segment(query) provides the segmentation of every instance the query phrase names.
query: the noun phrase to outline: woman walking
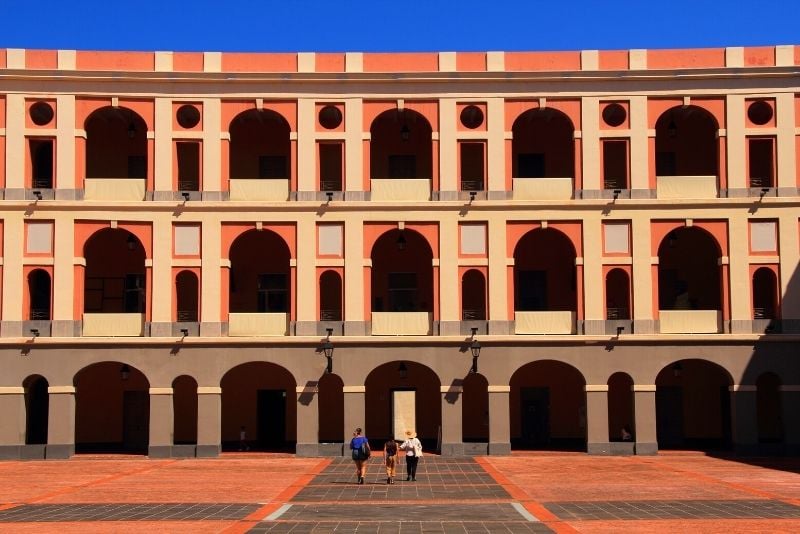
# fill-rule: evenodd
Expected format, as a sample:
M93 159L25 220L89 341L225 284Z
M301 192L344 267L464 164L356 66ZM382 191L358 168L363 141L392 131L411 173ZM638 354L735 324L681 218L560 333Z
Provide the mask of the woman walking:
M384 453L384 461L386 469L387 479L387 484L394 484L394 481L396 465L398 448L397 442L392 438L385 442L383 451Z
M421 442L417 438L417 434L412 430L405 431L406 439L401 445L400 448L406 452L406 459L407 481L416 481L416 474L419 458L422 457L422 447Z
M365 436L362 435L362 430L360 427L355 429L350 444L350 448L352 451L352 457L356 467L358 484L364 484L364 479L366 472L366 465L371 453L368 440Z

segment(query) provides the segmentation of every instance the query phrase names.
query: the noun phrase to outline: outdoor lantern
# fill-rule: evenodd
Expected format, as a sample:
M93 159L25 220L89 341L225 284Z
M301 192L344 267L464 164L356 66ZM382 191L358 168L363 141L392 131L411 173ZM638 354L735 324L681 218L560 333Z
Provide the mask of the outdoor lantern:
M330 374L333 372L332 361L334 350L334 344L329 340L333 332L333 328L326 328L327 337L321 348L321 350L326 358L327 362L325 373Z
M133 139L136 135L136 128L135 124L131 121L127 130L127 134L130 139Z
M404 361L399 364L398 371L400 379L406 379L408 375L408 370L406 365Z
M398 237L396 241L396 243L397 249L401 251L405 249L407 241L403 233L401 232Z
M674 120L674 119L669 122L668 126L667 131L669 137L673 138L677 136L677 126Z
M400 136L402 141L408 141L410 137L410 130L407 124L403 124L400 131Z
M472 366L469 372L473 374L478 373L478 359L480 355L481 349L481 344L477 340L473 340L470 346L470 350L473 357Z
M123 364L120 369L120 376L121 380L125 381L129 379L130 373L130 368L127 364Z
M136 239L130 232L127 238L126 243L128 250L133 250L135 246L136 242Z

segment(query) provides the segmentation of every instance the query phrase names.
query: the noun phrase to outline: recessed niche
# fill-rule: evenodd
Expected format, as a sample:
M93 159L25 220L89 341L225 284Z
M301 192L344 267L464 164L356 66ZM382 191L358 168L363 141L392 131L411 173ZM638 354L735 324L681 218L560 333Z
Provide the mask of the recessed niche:
M201 118L200 111L193 105L187 105L182 106L177 110L176 117L179 125L183 128L192 128L198 124Z
M342 122L342 113L338 107L331 105L326 105L319 112L319 122L325 129L336 129Z
M461 123L467 128L472 129L476 128L482 125L484 120L484 116L483 111L478 107L473 105L469 105L462 109L460 116Z
M54 116L54 111L52 107L49 103L40 101L31 105L29 112L31 119L36 125L41 126L49 124L52 120Z
M608 125L614 127L620 126L625 122L627 115L625 108L621 105L616 103L610 103L603 110L602 115L604 122Z
M769 123L773 116L773 110L771 104L763 100L759 100L751 103L748 108L747 113L749 120L756 125L763 125Z

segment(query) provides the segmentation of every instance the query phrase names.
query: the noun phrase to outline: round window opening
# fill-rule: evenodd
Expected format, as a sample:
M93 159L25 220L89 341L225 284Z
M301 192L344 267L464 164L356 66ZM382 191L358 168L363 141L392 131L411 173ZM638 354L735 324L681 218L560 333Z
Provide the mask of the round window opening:
M606 124L613 127L620 126L626 119L627 114L625 108L619 104L613 103L606 106L603 111L602 114L603 119Z
M192 128L198 124L200 120L200 112L195 106L186 104L180 107L177 111L176 115L179 125L184 128Z
M35 102L30 108L29 112L31 119L36 125L41 126L48 124L51 122L54 116L54 111L51 105L46 102Z
M322 126L327 129L333 129L338 127L342 122L342 112L335 106L329 105L322 108L319 113L319 121Z
M484 120L484 115L482 110L478 107L473 105L469 105L462 109L460 116L461 123L466 127L472 129L476 128L482 125Z
M773 115L772 107L768 102L761 100L753 102L749 105L747 113L751 122L757 125L763 125L768 123L772 119Z

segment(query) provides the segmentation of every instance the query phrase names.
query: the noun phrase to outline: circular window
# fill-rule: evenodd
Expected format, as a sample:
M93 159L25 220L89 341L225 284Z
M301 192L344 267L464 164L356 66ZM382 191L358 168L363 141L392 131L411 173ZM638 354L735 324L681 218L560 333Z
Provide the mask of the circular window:
M773 110L771 105L767 102L763 100L760 100L753 102L749 105L747 113L749 119L753 124L762 125L766 124L773 118Z
M338 107L331 105L327 105L322 108L319 113L319 122L325 129L333 129L338 127L342 121L342 113Z
M43 126L50 123L54 116L54 111L51 105L46 102L35 102L30 108L29 112L31 119L36 125Z
M613 103L606 106L603 111L602 114L603 119L606 124L613 127L620 126L626 119L627 114L625 108L619 104Z
M192 128L198 124L201 118L199 109L193 105L187 105L182 106L177 110L176 117L180 126L184 128Z
M476 128L482 125L484 120L484 115L482 110L478 107L473 105L469 105L462 109L460 116L461 123L466 127L472 129Z

